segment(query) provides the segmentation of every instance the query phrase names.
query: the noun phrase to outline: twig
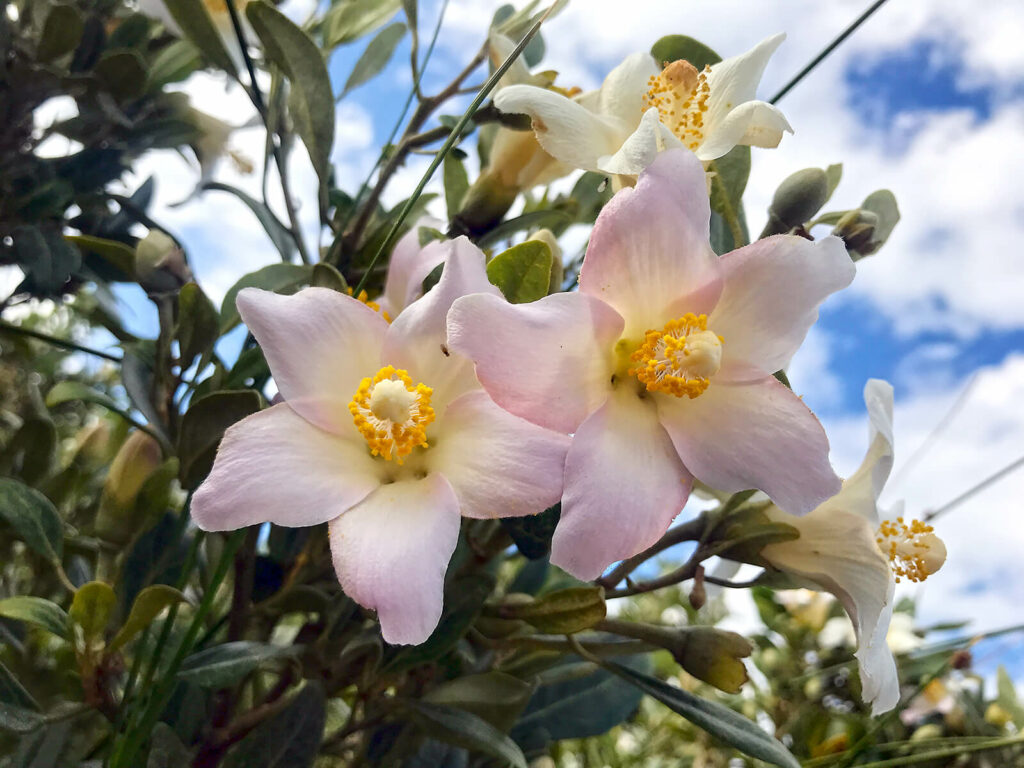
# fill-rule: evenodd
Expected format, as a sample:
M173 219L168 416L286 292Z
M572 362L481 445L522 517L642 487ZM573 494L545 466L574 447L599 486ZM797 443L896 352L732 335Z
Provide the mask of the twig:
M121 362L121 357L82 345L72 341L58 338L44 333L26 328L0 320L0 331L5 331L12 334L26 336L63 349L80 352L94 356L113 362Z
M596 584L610 590L628 576L641 565L658 554L682 542L699 540L704 533L707 521L707 515L702 513L695 518L671 529L667 532L654 544L635 556L623 561L605 576L596 580Z

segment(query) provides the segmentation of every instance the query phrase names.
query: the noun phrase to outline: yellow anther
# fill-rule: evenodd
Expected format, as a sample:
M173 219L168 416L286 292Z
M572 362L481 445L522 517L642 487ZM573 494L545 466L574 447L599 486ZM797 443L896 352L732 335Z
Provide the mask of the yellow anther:
M689 148L696 149L703 142L710 87L708 82L709 66L700 72L686 60L677 60L666 64L660 73L649 78L647 92L643 97L643 109L657 108L660 122L667 127Z
M661 391L680 397L696 398L706 390L712 376L720 369L723 339L707 329L707 316L688 313L681 318L669 321L662 330L647 330L643 344L630 356L630 361L640 364L630 368L628 372L644 384L649 391Z
M917 520L912 520L908 526L901 517L893 521L881 522L876 541L883 554L889 558L892 570L898 584L904 577L913 582L921 582L941 568L946 558L946 548L943 542L933 531L933 527Z
M360 291L359 295L354 295L353 288L348 286L346 289L346 293L375 311L382 315L385 320L390 323L391 319L387 311L382 311L380 306L377 302L369 300L368 294L365 289Z
M414 385L407 371L386 365L372 378L363 378L349 406L356 427L366 440L373 455L389 460L394 459L399 463L417 446L428 447L425 431L436 415L430 404L432 389L421 383Z

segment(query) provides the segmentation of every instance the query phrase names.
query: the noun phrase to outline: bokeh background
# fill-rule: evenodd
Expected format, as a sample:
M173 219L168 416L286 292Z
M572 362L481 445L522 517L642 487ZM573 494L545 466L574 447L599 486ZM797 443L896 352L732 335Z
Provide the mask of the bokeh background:
M886 186L897 196L903 218L880 255L860 261L855 285L828 301L789 372L794 388L820 416L831 438L833 462L842 476L857 467L868 442L861 391L867 377L886 377L896 388L896 466L882 505L905 499L910 517L940 508L1024 455L1024 18L1020 0L891 0L779 103L795 130L776 150L756 150L745 203L752 233L760 231L770 197L779 182L796 169L842 162L845 172L829 208L853 208L871 191ZM789 35L766 69L759 96L769 98L868 5L855 0L702 0L576 0L543 30L548 50L541 68L558 70L560 85L594 88L621 58L669 33L689 34L729 57L777 31ZM1024 624L1024 475L1021 468L973 495L938 518L937 529L949 546L946 568L923 585L901 585L901 593L917 598L919 626L964 619L977 632ZM234 197L216 191L186 202L198 178L194 159L163 151L140 162L133 187L152 174L157 183L153 215L186 243L196 274L216 302L242 273L279 260L256 221ZM407 40L382 76L338 103L335 159L341 186L353 193L371 168L410 88ZM426 90L444 83L476 52L498 1L450 0L436 50L424 80ZM255 161L262 156L262 131L244 128L254 115L245 95L215 74L196 74L183 86L198 108L238 126L231 147ZM1024 679L1024 632L991 640L975 648L976 665L985 674L1004 663L1017 681ZM299 150L292 155L292 170L310 235L316 230L312 171ZM155 333L155 318L143 296L121 291L127 323L134 331ZM397 177L385 198L392 203L406 196L428 162L418 156ZM332 79L342 84L366 42L338 50L331 62ZM741 630L757 621L745 592L728 596L734 615L728 625ZM255 192L260 180L223 161L216 177ZM36 114L40 126L70 114L74 102L55 98ZM420 2L421 35L428 36L442 2ZM298 20L312 4L293 0L282 6ZM565 240L568 257L584 243L570 233Z

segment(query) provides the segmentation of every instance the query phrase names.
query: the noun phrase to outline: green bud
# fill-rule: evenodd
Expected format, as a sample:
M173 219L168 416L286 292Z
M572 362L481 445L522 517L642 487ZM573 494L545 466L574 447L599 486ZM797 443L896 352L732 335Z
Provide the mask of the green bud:
M183 251L173 239L163 231L153 229L136 245L135 260L135 270L137 282L148 292L163 292L177 290L191 280L191 273L185 260Z
M752 655L752 645L747 639L736 633L709 627L688 627L680 630L680 640L675 649L669 649L679 664L691 675L727 693L738 693L748 678L746 669L741 659Z
M816 214L828 199L829 191L829 183L827 173L819 168L807 168L792 174L782 182L776 191L769 209L769 220L760 237L787 232L806 223Z
M915 741L929 740L942 737L944 734L942 727L936 723L930 723L917 728L913 733L910 740Z
M484 172L468 189L462 201L462 207L452 220L453 234L465 234L471 236L478 236L487 232L499 223L515 201L520 191L518 186L503 181L497 172Z
M868 255L874 252L881 244L874 242L876 231L880 218L873 212L861 209L855 209L844 214L837 223L832 234L841 238L849 252L856 257Z
M161 465L161 449L156 440L141 430L131 434L121 447L110 466L104 486L95 525L97 534L116 543L124 542L129 539L134 528L130 520L137 497L145 482Z

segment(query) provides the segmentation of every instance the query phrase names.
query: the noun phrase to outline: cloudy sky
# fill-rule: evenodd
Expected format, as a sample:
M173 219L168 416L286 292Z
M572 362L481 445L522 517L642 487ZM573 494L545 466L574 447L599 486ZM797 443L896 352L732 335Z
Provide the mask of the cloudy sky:
M746 202L752 232L760 231L769 197L782 179L799 168L843 162L845 175L829 206L849 209L878 187L892 189L903 217L883 252L859 263L855 285L829 301L789 372L794 387L822 418L831 438L834 464L844 476L858 465L868 436L860 393L867 377L886 377L896 386L896 470L883 502L905 499L910 517L937 508L1024 453L1024 127L1024 8L1015 0L984 0L980 2L892 0L779 104L796 130L777 150L756 150ZM544 30L548 53L542 67L559 70L559 83L592 88L629 52L646 49L663 34L684 33L700 39L726 57L780 31L789 35L764 74L760 96L769 97L865 8L867 0L760 2L752 0L647 0L626 5L616 0L577 0ZM946 567L925 584L906 590L919 599L919 624L966 618L977 631L1024 622L1024 581L1018 571L1024 549L1023 470L971 498L937 521L950 552ZM184 240L202 285L217 299L242 273L278 260L256 223L235 199L218 191L174 209L195 183L195 169L175 153L162 153L144 161L135 184L153 173L158 189L154 216ZM403 44L390 67L370 86L357 90L338 106L338 135L334 157L343 188L354 193L370 167L408 91L407 44ZM478 48L497 1L451 0L436 54L425 79L427 90L446 82ZM197 107L239 126L252 115L245 96L212 74L200 74L186 85ZM979 650L981 662L1004 661L1024 678L1024 641L1014 636ZM332 77L341 85L366 42L337 51L331 62ZM257 129L236 131L232 145L255 160L261 156L262 138ZM296 151L292 167L300 197L311 201L315 177ZM426 163L421 157L397 177L390 201L404 198ZM126 295L126 309L135 328L153 327L146 305ZM217 178L255 192L259 182L223 163ZM422 0L420 18L426 36L441 6L437 0ZM316 240L314 207L307 202L301 214L311 241Z

